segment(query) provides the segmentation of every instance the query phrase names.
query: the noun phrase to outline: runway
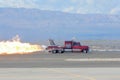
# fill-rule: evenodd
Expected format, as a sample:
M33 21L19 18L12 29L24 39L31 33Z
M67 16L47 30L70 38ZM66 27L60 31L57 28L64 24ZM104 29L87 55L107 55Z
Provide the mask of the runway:
M91 52L87 54L79 53L69 53L59 54L55 54L44 52L36 52L36 53L20 55L17 54L13 55L0 55L0 79L3 80L120 80L120 58L120 53L118 52Z
M13 55L0 55L0 68L83 68L87 67L85 68L96 67L120 67L120 52L99 52L95 51L97 52L90 52L86 54L87 53L69 53L59 54L55 54L44 52L38 52L30 54L26 54L20 55L17 54Z
M1 69L0 67L0 79L3 80L120 80L120 68L7 68Z

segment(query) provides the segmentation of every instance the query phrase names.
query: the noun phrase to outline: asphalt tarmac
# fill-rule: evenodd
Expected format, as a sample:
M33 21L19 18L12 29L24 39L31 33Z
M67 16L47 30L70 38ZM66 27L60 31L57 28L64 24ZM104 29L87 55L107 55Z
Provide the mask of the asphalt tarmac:
M108 67L120 67L120 52L111 52L113 51L107 52L96 52L98 51L94 52L93 51L86 54L87 53L72 53L70 52L62 54L55 54L44 52L38 52L30 54L24 54L18 55L20 54L8 55L0 55L0 68L83 68L87 67L85 68L103 67L103 68Z
M59 54L55 54L44 52L38 52L30 54L24 54L18 55L20 54L8 55L0 55L0 80L120 80L120 52L94 52L92 51L87 54L85 53L69 53Z
M1 69L0 67L0 80L120 80L120 68L7 68Z

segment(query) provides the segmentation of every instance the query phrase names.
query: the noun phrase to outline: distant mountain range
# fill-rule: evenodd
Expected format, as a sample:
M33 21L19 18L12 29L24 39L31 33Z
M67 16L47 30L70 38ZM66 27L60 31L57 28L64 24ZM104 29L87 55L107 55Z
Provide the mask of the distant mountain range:
M9 39L17 34L25 41L33 41L46 40L50 38L52 38L58 40L63 40L67 39L69 40L74 38L81 39L87 39L85 40L94 39L92 40L97 39L120 39L120 15L115 15L97 14L73 14L60 12L54 11L47 11L35 9L14 8L13 8L0 8L0 40L6 39L5 40Z

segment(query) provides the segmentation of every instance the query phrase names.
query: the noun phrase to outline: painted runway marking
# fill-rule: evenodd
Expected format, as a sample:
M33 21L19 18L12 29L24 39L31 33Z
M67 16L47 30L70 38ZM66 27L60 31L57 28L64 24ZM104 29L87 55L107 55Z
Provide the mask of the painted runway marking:
M120 58L86 58L80 59L76 59L68 58L70 59L65 59L65 61L79 61L83 62L81 61L85 62L88 61L86 62L97 61L120 61Z

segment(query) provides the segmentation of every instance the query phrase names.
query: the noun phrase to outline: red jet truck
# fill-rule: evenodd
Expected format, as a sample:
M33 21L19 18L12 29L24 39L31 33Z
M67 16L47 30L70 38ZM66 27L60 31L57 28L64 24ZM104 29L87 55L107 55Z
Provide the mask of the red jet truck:
M49 40L50 44L50 46L49 46L45 49L49 51L47 52L58 53L71 52L83 52L88 53L89 49L89 47L88 46L84 46L79 43L81 42L70 41L66 41L64 42L64 46L59 46L55 44L53 40Z

